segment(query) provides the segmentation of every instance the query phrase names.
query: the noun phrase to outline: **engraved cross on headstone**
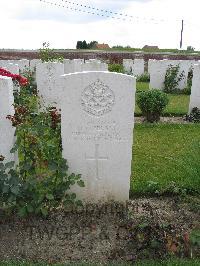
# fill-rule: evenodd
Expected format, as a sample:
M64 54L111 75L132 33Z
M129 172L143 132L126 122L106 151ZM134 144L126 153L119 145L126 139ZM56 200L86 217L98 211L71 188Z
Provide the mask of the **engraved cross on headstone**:
M95 161L96 178L97 180L101 180L102 179L99 174L99 161L106 161L109 159L106 157L100 157L99 154L99 144L96 144L95 147L95 156L93 157L87 157L86 155L86 160L89 161Z

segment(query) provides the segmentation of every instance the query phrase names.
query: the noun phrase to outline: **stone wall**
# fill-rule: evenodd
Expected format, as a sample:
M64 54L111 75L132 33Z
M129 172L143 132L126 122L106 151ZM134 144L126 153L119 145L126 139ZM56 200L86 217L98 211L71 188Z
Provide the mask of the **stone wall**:
M147 63L149 59L164 60L162 59L177 60L200 60L200 55L181 55L169 53L154 53L132 52L126 52L112 51L114 50L108 51L90 51L64 50L56 50L57 53L59 53L65 57L63 58L70 59L76 59L80 58L88 60L89 59L96 59L107 60L113 63L122 63L124 58L128 59L132 59L143 58ZM24 58L31 59L39 58L39 55L37 50L28 50L30 51L22 50L0 50L0 59L20 59Z

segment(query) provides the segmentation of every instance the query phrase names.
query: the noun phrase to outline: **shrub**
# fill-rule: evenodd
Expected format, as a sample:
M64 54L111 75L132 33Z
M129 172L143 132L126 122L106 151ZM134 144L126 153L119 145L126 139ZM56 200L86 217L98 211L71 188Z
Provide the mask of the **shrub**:
M193 67L188 73L187 85L185 89L183 90L183 94L190 95L191 93L192 82L193 76Z
M137 77L137 81L140 82L150 82L150 76L148 72L145 72L145 73Z
M4 163L4 158L0 154L0 203L5 211L9 212L16 211L21 217L30 214L41 214L45 216L54 208L63 207L68 204L82 203L76 200L76 194L68 192L72 185L77 184L83 188L84 184L80 175L68 174L68 166L66 160L62 158L61 125L61 117L59 111L54 107L49 108L39 113L37 100L38 102L37 90L34 84L33 78L31 77L28 85L21 87L19 91L15 94L15 113L13 116L9 115L7 117L16 128L16 142L11 152L18 152L19 164L15 166L13 162Z
M153 89L149 91L142 91L138 93L137 103L142 112L143 116L145 116L146 120L149 122L156 122L160 120L160 117L164 109L168 103L169 102L168 98L166 94L158 90L154 89Z
M43 45L43 46L39 51L39 56L43 63L44 62L63 62L64 58L60 54L54 53L56 52L52 49L50 49L50 44L48 42L44 42Z
M191 115L186 115L186 121L197 123L200 123L200 108L199 110L196 106L195 108L193 108L190 114Z
M124 69L123 65L119 64L109 64L108 69L110 72L124 73Z
M178 87L179 82L185 78L185 75L183 70L179 75L180 67L180 65L172 66L174 65L169 65L169 66L166 72L164 84L164 92L169 93L175 93L180 92L180 89Z

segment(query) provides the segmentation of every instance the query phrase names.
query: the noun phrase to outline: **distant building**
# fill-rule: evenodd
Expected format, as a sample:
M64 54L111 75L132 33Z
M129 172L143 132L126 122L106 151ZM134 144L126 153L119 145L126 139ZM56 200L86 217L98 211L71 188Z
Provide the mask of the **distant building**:
M159 50L159 47L157 46L152 46L146 45L142 48L144 49L153 50Z
M97 49L109 49L110 48L108 44L100 44L98 43L94 45L94 48Z

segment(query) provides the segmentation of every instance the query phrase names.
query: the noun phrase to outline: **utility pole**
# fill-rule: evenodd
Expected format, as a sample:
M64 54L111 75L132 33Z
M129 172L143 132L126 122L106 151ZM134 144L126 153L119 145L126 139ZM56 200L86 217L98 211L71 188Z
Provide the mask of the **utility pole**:
M180 47L181 50L183 43L183 38L184 24L184 20L182 20L181 34Z

